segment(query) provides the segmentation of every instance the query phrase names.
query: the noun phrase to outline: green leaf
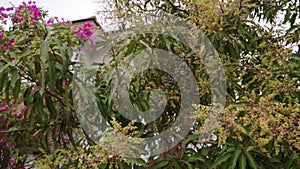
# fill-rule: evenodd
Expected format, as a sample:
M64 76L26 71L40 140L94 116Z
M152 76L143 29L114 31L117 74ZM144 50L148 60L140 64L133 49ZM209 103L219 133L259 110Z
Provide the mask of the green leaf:
M4 65L2 68L1 66L0 73L1 73L5 71L10 65L11 64L8 64Z
M191 164L186 161L183 161L183 162L188 168L189 169L194 169L194 168Z
M291 28L294 24L296 19L296 18L298 14L296 13L295 13L291 16L290 23Z
M159 169L168 165L169 161L167 160L163 160L159 162L150 167L150 169Z
M281 24L285 24L288 20L290 16L291 12L291 6L292 8L291 4L286 11L286 12L283 23Z
M258 166L256 162L253 157L249 152L246 151L244 152L247 158L250 165L253 169L258 169Z
M19 95L21 88L21 78L18 78L15 84L13 91L14 99L16 99L20 96Z
M127 164L121 161L119 162L117 163L119 164L117 164L120 169L132 169L130 168L132 167Z
M65 60L66 55L66 51L63 47L62 42L61 40L55 37L52 37L53 39L56 43L60 51L60 53L62 60Z
M134 159L129 159L129 161L134 162L134 163L139 165L146 166L147 164L143 159L139 158L132 158Z
M10 87L7 86L11 86L11 81L7 80L6 83L6 87L4 87L5 89L6 101L9 102L10 98L10 89L9 91Z
M217 167L224 162L225 162L233 155L230 153L225 153L221 155L217 157L217 158L212 164L209 168L209 169L213 169Z
M73 131L71 130L74 130L70 127L67 129L68 131L67 130L68 136L70 140L70 141L72 144L72 145L76 147L76 143L74 139Z
M183 144L184 145L186 146L190 141L199 139L199 135L189 135L184 139Z
M46 150L48 150L48 146L49 148L48 143L48 133L49 132L45 131L47 129L43 129L43 131L40 133L45 137L39 137L40 144L41 144L43 149Z
M41 50L40 57L43 64L47 64L46 63L48 56L49 42L44 40L41 44Z
M17 131L19 130L19 127L18 126L14 126L9 129L10 132Z
M14 88L17 80L18 80L19 77L18 72L16 69L12 69L10 73L11 75L11 88Z
M28 56L31 52L30 47L27 47L27 49L26 47L18 57L18 61L20 61L23 57Z
M236 102L231 104L231 106L236 107L243 106L241 105L249 104L249 102L245 101L239 101L241 102Z
M105 164L100 165L99 169L103 169L107 168L108 163L107 165L107 163Z
M200 161L204 163L206 161L201 157L202 156L198 154L194 154L190 156L185 156L184 160L185 158L185 161L189 162L193 162Z
M28 42L33 40L35 38L31 38L26 36L22 36L19 41L19 43L20 45L25 44Z
M233 159L231 165L230 169L231 168L234 169L238 160L241 153L241 149L239 148L237 148L233 155Z
M4 85L4 83L7 78L6 79L7 74L5 73L1 73L0 71L0 92L2 92Z
M46 70L46 63L48 56L49 42L44 40L41 44L40 51L41 67L41 84L42 82L41 87L40 93L42 96L45 89L46 85L45 87L46 80L45 78Z
M49 88L53 91L55 91L56 84L57 80L57 76L56 71L58 69L56 69L54 64L50 61L49 64L49 72L50 70L48 85L49 83Z
M50 113L50 118L51 116L54 120L55 119L56 111L56 110L52 101L51 97L47 96L46 99L46 104L48 109Z
M239 169L246 169L247 163L247 162L246 158L244 154L242 154L239 158Z
M296 160L298 157L296 153L293 153L288 161L286 162L285 167L286 168L291 168L292 165L294 160Z
M174 160L175 169L182 169L183 168L181 164L178 159L174 159L173 162Z

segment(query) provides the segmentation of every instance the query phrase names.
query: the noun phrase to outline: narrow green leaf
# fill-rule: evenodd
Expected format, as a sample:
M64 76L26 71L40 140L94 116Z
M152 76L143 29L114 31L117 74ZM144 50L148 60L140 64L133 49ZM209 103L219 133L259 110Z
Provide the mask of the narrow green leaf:
M26 56L28 56L30 53L31 52L30 47L26 47L28 48L25 48L19 56L19 60Z
M99 169L103 169L107 168L107 164L108 166L107 162L106 164L102 164L99 168Z
M239 158L239 169L246 169L247 163L246 158L244 154L242 154Z
M169 161L167 160L163 160L157 163L150 167L152 168L149 169L159 169L168 165Z
M7 64L5 65L0 69L0 73L4 72L5 68L6 70L10 65L11 64Z
M236 107L241 106L245 104L249 104L249 102L245 101L239 101L241 102L236 102L231 104L231 106Z
M120 169L131 169L131 165L130 167L127 163L120 161L121 162L117 162L119 163L117 164ZM115 168L116 168L116 167L115 166Z
M21 78L18 78L14 86L13 92L14 98L15 99L17 99L19 96L20 91L21 89L20 90L21 86Z
M184 139L183 144L184 145L186 146L190 141L199 139L199 135L189 135Z
M10 79L11 83L11 88L13 89L15 87L16 81L17 81L19 77L18 72L16 69L12 69L10 73L11 77Z
M213 162L215 163L211 163L213 164L209 167L209 169L213 169L217 167L221 164L229 159L232 155L232 153L226 153L224 154L220 155L222 156L217 157L217 159Z
M175 169L182 169L183 167L179 161L178 159L174 159L173 162L174 160Z
M47 96L46 99L46 104L48 109L50 113L50 117L54 119L56 118L54 117L56 114L56 110L52 101L51 97Z
M185 160L188 162L193 162L200 161L204 163L206 161L201 157L202 156L198 154L194 154L190 156L187 156Z
M3 87L5 88L5 92L6 100L8 103L10 99L10 90L9 89L11 88L7 86L12 86L11 85L11 81L7 80L5 86L6 86L8 87Z
M291 28L294 24L296 19L296 18L298 14L296 13L295 13L291 16L290 23Z
M286 12L283 23L284 24L287 22L290 17L291 11L291 6L292 8L291 4L286 11Z
M41 43L40 52L40 58L42 63L45 64L47 60L48 55L49 43L48 41L44 41Z
M52 37L53 39L56 43L60 51L60 53L62 60L65 60L66 55L66 51L63 47L62 42L61 40L55 37Z
M143 159L139 158L135 158L133 159L129 159L130 161L135 163L136 164L144 166L148 165L147 164Z
M43 95L43 91L44 93L46 78L45 80L46 68L46 63L48 56L49 42L44 40L41 44L40 51L41 67L41 84L42 82L41 87L40 94Z
M286 162L285 167L286 168L291 168L292 165L294 160L296 160L298 157L296 153L293 153L288 161Z
M55 91L57 79L56 69L53 63L51 62L49 62L49 69L50 73L49 76L49 80L48 85L49 83L49 88L53 91Z
M234 169L238 160L241 153L241 149L240 148L236 149L236 150L233 155L233 158L232 163L230 168Z
M246 151L244 152L247 158L250 165L253 169L258 169L258 166L256 162L253 157L249 152Z
M191 164L186 161L183 161L183 162L188 168L189 169L194 169L194 168Z
M1 73L0 71L0 92L2 92L4 85L4 83L7 78L4 78L8 75L5 73Z

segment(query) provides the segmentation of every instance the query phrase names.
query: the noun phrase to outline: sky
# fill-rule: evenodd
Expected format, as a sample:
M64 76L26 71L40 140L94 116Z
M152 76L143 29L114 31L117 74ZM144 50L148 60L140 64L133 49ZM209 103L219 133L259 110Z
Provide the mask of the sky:
M86 18L93 16L96 16L97 6L99 9L98 5L95 0L32 0L36 2L38 7L43 7L43 9L49 11L50 16L57 16L60 18L64 18L70 20L74 20ZM28 0L0 0L0 6L4 6L6 7L10 6L10 3L15 4L13 5L17 6L23 1L28 2Z

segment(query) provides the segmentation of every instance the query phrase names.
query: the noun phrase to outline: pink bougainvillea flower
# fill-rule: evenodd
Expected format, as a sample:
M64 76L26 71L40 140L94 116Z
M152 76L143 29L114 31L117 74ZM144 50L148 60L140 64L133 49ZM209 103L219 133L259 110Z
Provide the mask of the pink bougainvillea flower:
M7 24L7 20L5 19L9 16L3 12L5 10L0 9L0 20L2 25L6 25ZM0 29L2 28L1 26ZM3 9L4 9L4 8L3 7Z
M6 11L11 11L15 9L12 7L8 7L10 8L6 8Z
M49 21L46 22L46 26L48 26L54 23L54 20L51 18L47 20Z
M15 39L13 38L9 39L11 40L7 40L6 39L5 44L0 44L0 48L4 51L8 51L11 46L13 46L13 43ZM0 40L4 39L4 31L2 30L0 34Z
M85 41L93 35L93 31L92 31L94 27L94 24L90 23L91 22L87 22L85 23L80 27L78 28L77 33L78 36L81 40Z
M40 86L36 85L35 84L34 89L37 91L41 89Z
M12 116L12 115L14 111L13 109L9 111L8 116L8 117Z
M0 7L0 19L8 18L8 16L5 12L7 11L7 9L3 7Z
M27 108L28 107L24 106L21 111L22 113L26 112Z
M92 40L90 40L93 46L94 45L95 47L96 43L96 39L92 38L90 39Z
M13 143L9 143L7 146L7 148L10 148L15 146L15 144Z
M63 85L64 88L66 86L67 82L64 78L62 85Z
M68 134L66 134L63 136L65 140L69 140L69 138Z
M40 134L38 133L33 136L37 139L40 137Z
M22 2L22 4L16 8L15 12L15 16L13 17L13 21L20 23L20 22L24 22L35 21L39 19L42 15L41 11L40 10L35 4L35 2L31 1L29 1L28 4L26 2Z
M8 107L6 101L5 101L1 103L0 112L4 112L8 110Z
M1 14L3 18L7 18L9 16L7 14L3 13L1 13Z
M4 35L5 31L3 30L1 30L0 35L0 39L1 41L4 37Z
M7 139L8 139L8 136L5 136L1 139L0 144L0 145L4 145L5 144Z
M46 97L42 97L44 98L42 100L44 105L46 105Z
M25 114L21 113L17 115L16 114L16 119L21 119L24 115Z
M7 46L2 46L2 50L4 51L8 51L9 47Z
M7 42L6 40L6 44L9 48L9 46L12 46L13 41L9 40Z
M1 103L1 107L3 107L7 105L6 101L5 101Z

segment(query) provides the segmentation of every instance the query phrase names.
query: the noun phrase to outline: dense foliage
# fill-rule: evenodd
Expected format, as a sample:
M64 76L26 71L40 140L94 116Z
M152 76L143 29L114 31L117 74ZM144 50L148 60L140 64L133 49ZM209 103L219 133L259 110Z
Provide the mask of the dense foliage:
M30 163L29 158L35 160L33 165L41 168L194 168L300 168L300 107L299 103L300 93L300 61L299 30L300 4L296 0L268 1L244 0L237 1L179 0L159 0L139 1L115 0L112 6L117 17L125 17L129 14L158 13L164 12L182 18L202 31L210 40L219 54L225 70L227 88L225 109L220 118L217 129L205 140L198 139L202 132L201 127L210 109L211 83L202 63L197 60L196 55L182 57L189 66L197 80L201 104L197 106L197 122L188 135L174 148L157 156L150 156L147 162L140 158L127 158L106 149L104 145L97 145L83 130L75 111L72 94L74 73L73 69L78 65L77 58L85 56L73 55L87 49L82 47L84 43L92 45L96 43L92 38L94 25L87 23L76 29L69 22L55 18L49 18L46 12L36 6L35 2L22 3L19 7L0 8L0 56L0 167L23 168ZM131 54L149 47L154 47L167 50L179 56L188 53L188 48L171 37L160 35L136 33L129 39L124 39L114 44L110 53L112 58L109 64L99 66L96 78L98 105L106 120L120 133L138 138L150 137L169 128L178 115L180 107L180 96L177 84L168 73L153 68L136 75L130 82L130 97L133 104L138 110L145 111L150 108L144 91L160 88L166 93L168 101L163 115L149 124L131 122L119 113L113 103L112 95L115 91L109 87L111 77L108 76L114 71L114 66L121 61L127 61ZM107 42L111 43L112 39L107 38ZM11 20L12 24L7 25Z
M39 148L49 153L55 151L56 148L68 144L73 141L73 133L78 127L70 96L71 89L70 85L72 78L71 68L74 63L74 51L78 51L84 42L89 41L88 39L92 34L93 25L87 23L83 25L77 30L71 27L70 23L56 17L49 18L46 12L36 6L35 2L30 1L15 7L1 8L1 37L0 42L1 46L0 71L0 100L1 104L0 119L1 132L0 130L1 149L6 149L10 150L10 157L6 156L8 160L0 164L2 169L6 165L22 168L27 156L33 154L37 155L41 154Z
M185 152L183 156L168 155L175 159L175 164L171 159L160 160L169 162L164 165L178 167L176 160L183 162L180 167L189 166L204 168L288 168L299 168L299 162L299 69L299 56L300 52L299 41L299 2L295 1L206 1L199 0L195 1L184 0L180 1L155 1L136 2L116 0L115 5L119 18L134 13L152 13L158 10L181 17L193 24L206 34L218 52L226 70L227 92L227 106L220 120L221 122L215 133L218 139L197 147L198 142L192 143L196 148ZM200 116L199 121L205 119L209 103L202 99L199 112ZM203 79L202 75L198 86L204 86L209 83L209 79ZM183 157L189 157L196 156L200 158L190 163ZM200 90L200 97L208 97L209 91ZM202 134L196 129L195 133ZM198 77L199 73L194 75Z

